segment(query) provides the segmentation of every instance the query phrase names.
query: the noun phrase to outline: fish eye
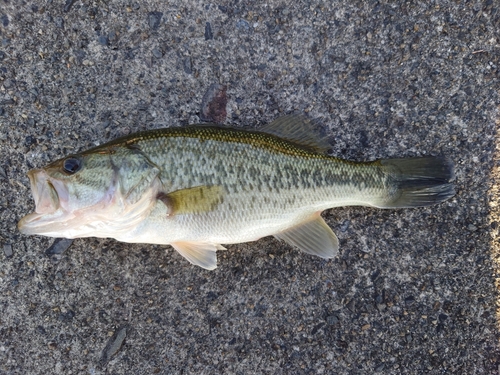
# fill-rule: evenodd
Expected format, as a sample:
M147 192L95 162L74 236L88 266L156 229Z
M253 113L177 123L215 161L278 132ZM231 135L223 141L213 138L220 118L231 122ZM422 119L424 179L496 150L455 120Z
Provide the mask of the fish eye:
M81 158L80 158L72 156L67 158L66 158L63 163L63 167L64 171L70 174L74 174L80 170L83 164Z

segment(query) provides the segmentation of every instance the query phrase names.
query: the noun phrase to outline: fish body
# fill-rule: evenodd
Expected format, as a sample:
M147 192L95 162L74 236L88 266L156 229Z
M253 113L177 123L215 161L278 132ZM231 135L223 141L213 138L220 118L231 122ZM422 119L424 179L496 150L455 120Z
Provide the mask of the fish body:
M224 248L220 245L254 241L265 236L273 235L309 253L326 258L333 258L338 250L338 239L320 216L321 211L333 207L355 205L389 208L425 206L446 200L454 194L452 165L447 159L435 157L381 160L370 162L352 162L328 156L324 151L324 145L313 137L309 120L301 116L286 116L275 121L259 131L204 125L146 131L112 141L87 151L58 160L41 169L28 172L36 205L36 212L25 217L18 223L21 233L71 238L86 237L111 237L123 242L170 244L192 263L208 269L216 268L216 251Z

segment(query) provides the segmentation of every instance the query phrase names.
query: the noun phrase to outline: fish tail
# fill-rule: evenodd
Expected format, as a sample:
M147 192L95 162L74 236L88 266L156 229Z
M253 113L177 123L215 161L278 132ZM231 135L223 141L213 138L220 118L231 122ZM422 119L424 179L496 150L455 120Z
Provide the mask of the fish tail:
M446 200L455 195L455 188L454 184L449 182L454 178L454 171L453 164L449 159L441 157L423 157L419 158L387 159L379 160L383 171L387 176L389 195L386 201L382 203L379 207L384 208L392 208L415 207L427 206L437 204Z

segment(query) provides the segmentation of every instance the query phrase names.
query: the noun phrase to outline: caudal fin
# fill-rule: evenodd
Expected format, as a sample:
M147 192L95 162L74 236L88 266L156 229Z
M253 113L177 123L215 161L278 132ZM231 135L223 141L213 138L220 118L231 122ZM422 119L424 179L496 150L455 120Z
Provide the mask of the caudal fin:
M384 159L380 161L385 173L389 175L389 190L390 188L389 200L382 205L384 208L415 207L434 205L444 201L455 195L455 189L454 184L450 182L454 178L453 164L449 159L440 157L424 157L420 158L394 159Z

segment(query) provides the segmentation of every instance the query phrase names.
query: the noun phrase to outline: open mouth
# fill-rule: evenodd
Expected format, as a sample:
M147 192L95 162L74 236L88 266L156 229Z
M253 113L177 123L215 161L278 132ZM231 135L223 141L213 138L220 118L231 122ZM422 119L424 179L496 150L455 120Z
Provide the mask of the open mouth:
M39 169L35 169L28 172L28 176L31 184L31 190L36 207L35 212L38 214L45 214L55 212L59 207L59 196L53 184L48 179L47 173L44 171Z
M28 176L30 180L31 188L36 207L35 212L39 214L43 214L55 212L59 207L59 195L52 182L48 179L48 175L45 171L38 169L28 171Z
M36 208L34 213L28 215L21 219L18 225L19 230L23 233L28 234L41 234L60 217L64 215L64 206L68 198L68 193L62 182L50 178L45 170L41 169L35 169L28 172L28 176L30 180L31 189Z

